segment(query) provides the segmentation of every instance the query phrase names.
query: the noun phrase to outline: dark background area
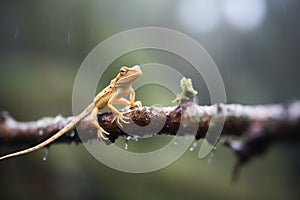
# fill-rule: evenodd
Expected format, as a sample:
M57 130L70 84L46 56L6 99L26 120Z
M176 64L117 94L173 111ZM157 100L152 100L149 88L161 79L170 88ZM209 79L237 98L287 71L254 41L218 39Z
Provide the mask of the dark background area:
M66 116L72 115L72 90L77 71L88 53L102 41L117 33L137 27L164 27L184 33L194 39L204 47L216 64L221 74L226 88L227 102L255 105L259 104L282 103L300 98L299 86L300 40L299 2L295 0L251 0L195 1L191 0L115 1L103 1L56 0L52 1L0 1L0 108L9 111L17 120L28 121L59 114ZM235 161L231 152L219 144L212 157L199 160L197 154L200 147L201 140L195 150L186 152L183 156L171 165L161 170L144 174L131 174L117 171L104 165L90 155L82 145L51 145L47 159L43 159L45 152L41 150L28 155L0 162L0 199L81 199L85 198L112 199L271 199L299 199L299 144L274 144L266 154L253 160L243 168L239 181L234 184L230 182L231 171ZM166 52L151 50L140 50L122 56L112 63L99 83L100 89L107 85L120 66L157 62L172 66L186 76L190 75L190 68L181 64L177 57ZM155 85L137 89L137 98L148 104L174 105L170 102L175 96L166 89ZM198 97L199 104L209 104L210 100L205 84L200 80L193 80L196 88L199 92ZM162 137L149 140L148 145L155 146L155 141L168 139ZM129 150L140 144L130 141ZM0 147L4 152L8 150Z

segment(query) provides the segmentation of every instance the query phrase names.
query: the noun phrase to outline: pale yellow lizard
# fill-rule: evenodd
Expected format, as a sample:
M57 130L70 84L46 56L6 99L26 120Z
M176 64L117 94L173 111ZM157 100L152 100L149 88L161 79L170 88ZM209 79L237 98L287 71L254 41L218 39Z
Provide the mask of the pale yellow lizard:
M130 119L125 116L112 105L115 104L121 104L127 106L130 108L137 106L141 106L141 101L134 102L135 98L135 93L132 87L132 83L142 75L142 71L138 65L137 65L130 68L122 66L117 76L112 80L108 86L98 93L93 102L89 105L82 112L63 128L53 136L41 143L33 147L17 152L6 155L0 158L0 160L29 153L42 148L51 143L67 132L71 129L80 121L84 118L91 113L90 122L93 126L97 128L97 135L99 139L103 139L107 140L108 138L103 135L103 133L109 135L96 121L97 115L100 110L107 106L114 114L115 116L112 121L113 122L116 118L118 124L122 127L120 121L124 123L129 123L124 119ZM129 95L130 102L126 99L124 97Z

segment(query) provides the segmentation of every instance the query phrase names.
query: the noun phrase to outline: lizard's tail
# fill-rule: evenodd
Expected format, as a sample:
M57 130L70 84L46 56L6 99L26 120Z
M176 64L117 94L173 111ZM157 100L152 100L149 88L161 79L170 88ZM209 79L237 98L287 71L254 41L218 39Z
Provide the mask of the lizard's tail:
M68 131L73 128L76 124L88 115L92 111L94 107L94 103L92 103L83 111L69 123L62 129L54 135L43 142L37 145L27 149L13 153L0 157L0 161L1 160L12 157L18 156L32 152L42 148L51 143L63 135Z

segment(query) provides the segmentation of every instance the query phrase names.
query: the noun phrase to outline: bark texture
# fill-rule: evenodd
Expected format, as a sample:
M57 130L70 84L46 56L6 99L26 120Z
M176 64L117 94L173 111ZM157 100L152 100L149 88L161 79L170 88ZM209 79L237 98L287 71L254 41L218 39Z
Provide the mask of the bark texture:
M237 177L238 172L241 166L247 162L251 158L264 152L271 144L279 142L300 142L300 101L297 101L285 104L263 105L250 106L237 104L218 104L209 106L197 105L194 100L194 97L197 92L191 88L187 89L182 85L183 89L183 93L177 98L179 102L177 106L169 107L143 107L135 108L130 110L124 109L125 115L131 119L129 123L119 127L115 122L111 123L114 116L111 112L98 114L98 121L101 127L109 132L107 144L112 143L121 136L132 136L143 137L151 135L176 135L181 136L194 135L196 140L205 138L211 144L218 140L233 151L237 158L237 163L234 169L233 178ZM52 118L48 117L36 121L26 122L20 122L11 117L7 111L0 111L0 147L15 146L22 148L42 142L56 133L74 118L58 116ZM96 130L90 125L88 117L77 124L76 128L74 128L54 142L56 143L78 143L92 140L97 138ZM214 133L216 127L221 127L220 136Z

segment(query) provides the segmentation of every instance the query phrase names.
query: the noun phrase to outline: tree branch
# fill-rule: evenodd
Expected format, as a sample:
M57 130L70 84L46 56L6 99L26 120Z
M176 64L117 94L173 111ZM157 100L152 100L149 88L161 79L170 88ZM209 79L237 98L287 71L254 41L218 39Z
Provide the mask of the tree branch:
M126 115L134 121L125 126L127 131L125 133L115 122L111 123L113 116L112 112L103 113L98 115L99 124L110 133L109 139L112 143L120 136L128 136L128 132L134 134L138 126L147 127L142 133L138 131L138 137L148 136L154 130L161 128L157 133L159 135L176 135L181 122L190 123L187 119L199 118L198 129L194 139L198 139L205 138L212 117L218 114L216 107L225 111L225 121L221 136L224 140L224 144L233 150L236 154L241 165L253 156L264 152L270 144L275 142L300 141L300 101L282 105L278 105L244 106L237 104L226 105L222 104L209 106L201 106L197 105L192 101L185 101L177 106L171 107L140 107L129 111ZM60 116L52 118L43 118L37 121L27 122L19 122L13 119L5 110L0 113L0 145L13 145L36 144L52 136L68 123L73 117L64 118ZM96 139L96 130L89 124L88 117L79 123L77 128L70 131L55 142L60 143L69 143L73 142L78 143ZM184 129L184 135L189 135L194 134L188 125ZM193 114L182 116L183 111L188 109L193 108ZM88 132L85 136L80 139L77 130ZM225 136L233 136L240 140L229 139ZM162 128L160 122L164 122Z
M251 158L264 152L273 143L279 142L300 141L300 101L285 104L250 106L245 106L237 104L219 104L208 106L200 106L195 103L194 98L195 93L188 91L184 91L184 98L180 97L180 102L177 106L169 107L141 107L130 110L127 109L125 115L131 119L130 124L124 124L123 128L118 127L116 122L111 122L114 116L111 112L102 113L98 115L98 121L101 127L110 133L108 136L110 142L114 142L119 136L134 136L143 137L155 134L160 135L177 135L181 136L194 135L196 140L206 137L209 126L212 125L212 119L216 116L223 116L225 120L221 135L221 142L235 153L238 161L233 174L236 177L241 165L245 164ZM5 110L0 113L0 145L31 145L39 143L55 134L74 118L72 117L65 118L60 116L52 118L43 118L37 121L27 122L19 122L13 119ZM77 124L77 129L73 129L56 141L56 143L69 143L73 142L77 143L84 142L97 138L96 130L89 124L88 117ZM182 124L183 130L178 134L178 129ZM78 131L85 131L79 137ZM193 132L195 125L197 132Z

